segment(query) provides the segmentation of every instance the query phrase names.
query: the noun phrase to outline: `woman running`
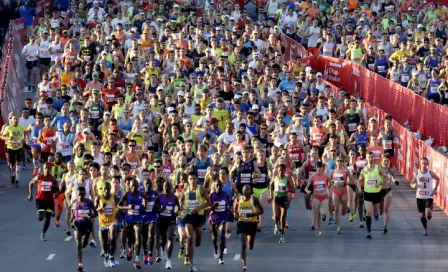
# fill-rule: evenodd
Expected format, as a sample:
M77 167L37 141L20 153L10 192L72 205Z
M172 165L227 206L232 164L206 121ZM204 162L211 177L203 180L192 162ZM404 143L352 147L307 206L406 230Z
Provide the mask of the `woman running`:
M317 223L319 230L319 237L323 237L323 231L321 218L326 216L328 209L328 184L329 184L327 175L325 174L324 167L323 163L319 161L320 162L316 162L316 174L309 177L305 190L307 194L311 194L310 188L311 186L314 188L312 208L314 222L318 221Z
M347 192L347 188L346 188L348 184L356 184L353 177L344 165L344 160L342 156L338 156L336 159L336 169L332 170L330 176L331 180L332 194L332 198L337 228L337 233L342 234L340 223L340 214L345 215L347 208L347 198L348 200Z
M279 243L285 243L284 239L286 224L286 217L289 206L288 192L290 193L295 192L290 188L295 188L291 177L285 175L286 168L286 164L278 164L276 167L276 174L271 183L270 184L270 193L269 198L270 200L275 199L272 203L272 208L274 212L275 224L275 229L280 231L280 238Z
M390 158L388 154L387 154L383 156L381 163L381 168L386 172L389 177L390 183L383 183L381 191L382 196L382 200L380 203L380 214L382 214L384 223L383 232L385 235L388 231L387 227L389 220L390 216L389 212L389 208L392 202L392 186L391 182L393 181L398 187L398 182L395 176L395 172L393 168L391 167L390 166Z
M348 210L347 210L350 214L349 218L349 222L353 222L355 215L356 217L357 211L357 191L356 184L349 184L348 189ZM358 175L358 170L356 166L356 151L355 151L351 149L348 154L348 163L346 168L355 179L355 182Z
M224 250L226 246L226 239L225 235L226 231L226 225L230 212L231 212L230 205L232 205L232 201L231 196L227 193L223 191L223 183L219 180L214 183L214 191L210 194L211 206L211 210L210 214L209 219L211 226L212 239L214 248L214 255L215 259L219 257L219 264L224 264L223 260L223 256ZM219 236L220 240L219 253L218 252L218 230L220 234Z

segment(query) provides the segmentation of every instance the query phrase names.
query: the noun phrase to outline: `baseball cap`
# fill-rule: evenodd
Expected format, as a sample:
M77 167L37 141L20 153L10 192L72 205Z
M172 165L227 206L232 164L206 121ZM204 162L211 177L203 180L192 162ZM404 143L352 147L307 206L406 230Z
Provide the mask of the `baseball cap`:
M422 24L418 24L417 28L423 28L423 25Z
M311 89L311 92L318 92L318 89L314 87Z
M108 111L104 112L104 115L110 115L112 114Z
M252 110L259 110L260 109L258 105L257 104L253 104L255 105L252 105Z
M101 92L97 89L93 89L92 92L94 94L98 94Z
M181 97L185 96L185 93L183 91L178 91L177 96L183 96Z
M242 97L242 96L238 94L234 96L234 99L241 99Z
M369 119L369 123L371 121L377 121L377 118L374 116L373 116Z
M97 72L93 72L92 75L92 77L98 77L99 75L99 73Z
M209 121L211 122L209 123L218 123L219 121L217 118L213 117L212 118L211 117Z
M319 71L316 75L316 77L320 77L318 76L322 77L322 73L320 72Z
M83 130L83 134L85 134L88 133L86 134L90 133L90 129L88 128L84 128Z

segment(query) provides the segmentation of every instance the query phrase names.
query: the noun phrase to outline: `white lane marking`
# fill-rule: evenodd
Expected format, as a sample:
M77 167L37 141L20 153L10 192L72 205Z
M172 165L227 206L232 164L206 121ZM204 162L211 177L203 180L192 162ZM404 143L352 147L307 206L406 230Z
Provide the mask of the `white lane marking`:
M233 259L234 261L235 259L235 261L240 259L241 255L242 254L235 254L234 258Z
M55 254L50 254L46 260L52 260L55 256Z
M72 236L68 236L67 239L66 237L64 241L68 242L69 241L74 237Z

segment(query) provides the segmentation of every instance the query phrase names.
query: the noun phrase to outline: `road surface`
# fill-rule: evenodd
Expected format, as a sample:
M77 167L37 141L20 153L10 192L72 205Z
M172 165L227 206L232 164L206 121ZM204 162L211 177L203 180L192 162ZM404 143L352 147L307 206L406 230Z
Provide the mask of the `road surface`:
M311 213L304 209L303 200L301 195L293 202L285 244L278 244L278 237L273 235L271 219L265 220L265 230L261 233L257 233L254 251L248 251L248 270L265 272L272 271L365 271L397 272L430 271L448 271L448 243L447 232L448 221L446 215L439 209L435 209L433 218L429 223L429 237L422 236L423 230L417 213L414 195L407 182L403 180L399 186L393 188L394 199L391 208L391 217L388 234L382 235L382 221L373 222L373 240L365 239L366 229L358 229L358 221L349 224L347 216L342 217L342 229L344 233L339 236L336 232L336 227L325 225L324 237L317 239L317 232L310 231ZM21 183L19 188L9 187L7 164L0 164L0 202L1 206L0 239L4 244L0 257L0 271L10 271L33 272L46 271L57 272L76 271L77 263L74 240L67 237L65 233L65 219L61 220L61 228L55 228L53 219L47 235L48 242L40 242L41 222L37 221L34 201L27 202L28 189L27 183L32 177L31 170L21 171ZM241 271L240 246L238 236L233 233L228 242L228 255L224 256L225 265L220 265L214 258L210 235L206 232L200 249L195 248L195 258L198 271ZM99 257L100 249L88 247L84 250L84 261L85 271L92 272L117 270L122 271L135 271L132 262L116 258L119 262L117 268L104 268L103 259ZM176 242L173 254L172 262L174 271L188 271L188 267L183 265L177 257L179 246ZM142 270L161 271L165 270L165 261L150 267L143 266ZM267 218L271 217L271 207L266 207Z

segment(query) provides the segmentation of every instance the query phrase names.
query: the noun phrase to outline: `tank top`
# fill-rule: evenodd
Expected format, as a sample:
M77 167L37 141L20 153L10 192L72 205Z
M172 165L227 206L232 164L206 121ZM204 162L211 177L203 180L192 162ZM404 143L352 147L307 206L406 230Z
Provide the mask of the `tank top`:
M311 160L308 160L306 165L305 168L304 175L305 179L307 179L311 176L315 175L316 174L316 170L315 163L312 163Z
M382 136L382 146L384 150L384 154L389 154L392 158L394 155L394 145L393 136L393 132L392 130L387 134L383 133Z
M201 193L200 187L198 184L195 191L190 191L189 185L186 189L184 195L185 193L185 205L186 215L191 215L192 213L191 211L195 209L197 210L201 203L202 198ZM202 215L204 214L204 210L199 210L197 214Z
M101 227L105 227L109 226L113 223L117 222L117 209L114 196L112 194L108 200L103 196L101 195L99 196L100 202L100 207L103 207L104 203L106 205L105 206L102 211L103 212L99 212L98 217L99 224Z
M30 135L31 144L37 144L37 142L40 130L43 128L44 128L44 124L42 123L40 127L35 126L37 125L32 125Z
M147 195L146 207L143 213L143 216L142 223L145 225L152 222L156 222L158 217L158 214L154 212L153 211L154 204L157 194L155 191L151 191L148 193L146 193Z
M237 219L241 222L255 222L257 221L257 216L251 217L246 216L250 213L255 213L256 211L255 206L253 202L253 198L251 195L249 200L247 201L244 200L244 196L240 196L238 201L239 201L238 209L239 219Z
M229 180L226 184L223 185L223 192L227 193L229 196L230 201L233 201L234 195L234 193L232 189L232 181Z
M346 170L343 169L339 170L334 169L331 179L334 185L334 186L341 187L345 186L347 181L347 175Z
M203 90L207 88L207 85L205 84L203 84L202 88L201 86L200 88L198 84L195 84L193 88L193 94L196 102L201 101L199 100L203 98L202 92L203 94Z
M47 40L46 41L42 39L40 42L39 47L39 57L42 58L50 58L50 42L51 41Z
M357 127L361 119L359 112L356 109L354 112L349 109L345 111L345 125L347 134L349 137L354 133L357 131Z
M257 125L255 122L254 124L250 126L251 125L246 124L246 132L249 136L253 137L257 137L259 133L257 129Z
M280 197L287 196L288 194L287 190L288 184L288 177L286 176L282 178L278 176L277 175L274 179L274 192L275 196Z
M392 80L394 82L399 83L400 81L400 76L401 74L400 69L394 69L390 70L390 80Z
M57 143L56 148L56 152L61 152L63 156L68 156L72 155L72 150L73 150L72 146L75 138L75 134L73 132L69 132L66 136L63 131L58 131L56 134Z
M429 85L428 99L429 98L439 97L440 95L437 90L438 86L440 85L440 81L439 79L435 80L434 81L431 77Z
M366 68L367 68L372 71L375 71L375 56L369 55L367 55L366 62Z
M433 192L434 186L433 179L431 175L431 171L429 169L426 173L422 173L419 169L417 172L417 186L416 197L419 199L433 199Z
M75 218L75 222L83 224L88 224L92 222L90 220L92 215L91 210L93 207L93 202L89 199L85 198L83 203L76 199L74 212Z
M98 103L91 103L89 109L89 117L92 119L97 120L101 118L103 113L103 109L101 105Z
M439 60L437 56L432 57L434 56L429 55L428 58L429 60L427 64L426 65L427 68L437 69L439 65Z
M96 183L97 194L100 196L104 195L103 194L103 190L105 185L105 182L110 183L110 180L103 180L100 176L100 179L99 177Z
M401 72L400 83L402 86L407 87L409 80L410 82L411 74L411 70L408 66L408 69Z
M56 132L55 128L52 127L48 128L43 128L42 132L42 136L43 144L47 145L43 148L42 147L42 152L51 152L51 147L53 143L53 137L54 137Z
M120 120L120 117L124 115L124 111L126 110L127 106L128 105L124 104L121 106L120 106L117 104L116 103L113 107L114 113L114 118L118 120L119 118Z
M316 115L321 117L322 118L322 122L324 122L328 120L328 108L326 107L322 108L316 107Z
M207 158L204 163L198 158L196 158L196 164L194 167L194 172L197 174L198 178L198 185L203 185L205 181L206 171L207 173L207 168L211 165L211 161L210 158Z
M76 180L76 176L77 176L76 172L72 175L68 174L70 173L68 172L63 175L63 178L65 182L65 187L67 188L71 186L74 182Z
M53 201L53 193L58 185L57 180L53 177L51 175L47 177L42 174L38 176L37 188L36 197L37 200L49 201Z
M229 199L230 199L229 195L227 193L223 192L219 195L215 192L213 192L210 196L212 206L214 203L218 203L217 207L211 210L209 218L209 221L213 224L218 224L227 221L230 208L230 203Z
M323 45L323 55L331 57L333 56L334 43L328 42L324 42Z
M381 184L382 182L382 177L379 172L379 166L375 165L373 170L370 170L366 168L365 167L363 171L364 179L364 191L368 193L377 193L381 191L381 186L379 187L375 187L376 184Z
M300 145L288 145L288 152L293 163L299 162L303 160L304 159L303 156L304 155L303 153L302 146Z
M90 179L86 179L85 182L85 184L80 185L77 180L74 180L73 183L73 187L72 192L71 199L73 202L76 198L77 200L77 192L79 187L84 187L86 192L86 198L89 198L90 200L90 185L91 181Z
M251 185L252 187L253 182L252 175L254 172L254 162L253 160L247 163L243 161L240 162L236 176L236 181L235 183L239 192L242 193L242 188L246 185Z
M73 158L75 165L76 169L79 169L83 167L83 156L79 157L78 155L74 155L74 158Z
M327 176L325 174L319 175L316 174L312 176L312 185L314 189L314 194L323 195L327 194L328 184Z
M133 112L132 112L134 117L138 116L138 113L142 110L144 109L145 105L144 101L143 103L142 101L141 105L137 102L139 101L135 101L132 105L133 105Z
M358 64L361 64L361 59L363 55L362 52L361 48L354 48L350 49L351 51L351 56L350 54L351 60L352 61Z
M138 191L137 196L133 196L131 192L127 192L127 205L133 205L134 207L133 209L127 210L127 213L125 217L126 223L140 223L142 219L142 195L140 191Z
M275 146L280 147L282 145L286 144L288 140L288 134L286 133L282 136L280 138L280 133L276 133L276 136L273 143Z
M384 77L386 77L388 69L388 59L386 58L382 58L384 59L377 58L376 63L377 69L377 73Z
M63 163L59 164L59 165L54 162L53 161L51 168L51 175L59 182L61 181L64 173L65 173L66 169L66 165Z
M171 218L174 216L175 208L175 196L173 193L170 198L166 198L165 194L160 194L162 195L159 195L160 204L161 206L165 206L165 209L159 213L160 218ZM198 188L200 188L199 185Z
M317 127L313 127L309 129L311 130L310 131L311 141L312 146L318 147L321 143L323 139L324 135L323 128L321 127L315 128Z
M369 143L369 139L366 130L361 136L357 130L355 133L355 147L357 151L359 147L360 146L365 145L367 147Z

